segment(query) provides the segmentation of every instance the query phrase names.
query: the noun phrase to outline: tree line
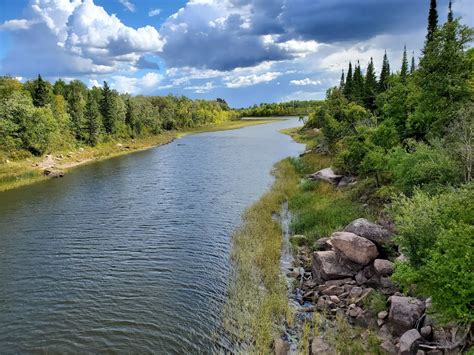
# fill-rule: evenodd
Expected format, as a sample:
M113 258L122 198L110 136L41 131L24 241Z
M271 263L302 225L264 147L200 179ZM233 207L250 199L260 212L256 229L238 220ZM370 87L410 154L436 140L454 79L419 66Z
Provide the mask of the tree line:
M326 100L310 115L306 127L319 129L323 134L318 148L332 155L335 167L342 173L358 176L360 180L354 194L380 205L387 204L398 231L398 245L408 261L398 264L394 278L406 287L407 292L433 298L433 303L439 317L444 320L468 323L474 321L474 269L474 205L474 193L472 172L474 133L474 49L468 49L473 37L473 29L463 25L454 17L450 2L446 22L439 25L436 0L431 0L426 40L417 66L413 55L409 64L406 47L403 53L400 72L392 72L386 53L378 78L371 58L364 75L359 62L343 72L339 86L328 89Z
M12 157L27 154L41 155L46 152L69 148L83 144L94 146L101 142L117 139L126 139L158 134L164 130L173 130L194 127L221 122L238 118L239 114L230 109L224 99L210 100L192 100L182 96L131 96L127 94L120 94L105 82L102 87L89 88L79 80L74 80L67 83L59 78L53 85L38 75L37 79L22 83L11 77L0 77L0 150Z
M299 101L295 100L293 101L277 103L263 103L239 110L240 114L244 117L259 117L282 116L306 116L310 113L314 111L320 105L322 101L318 100L307 100Z

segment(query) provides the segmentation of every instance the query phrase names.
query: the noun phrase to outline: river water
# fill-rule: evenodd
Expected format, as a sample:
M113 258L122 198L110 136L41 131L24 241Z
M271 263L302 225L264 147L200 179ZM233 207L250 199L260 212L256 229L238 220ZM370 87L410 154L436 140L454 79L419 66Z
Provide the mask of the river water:
M190 135L164 146L76 168L62 179L51 180L0 194L0 353L87 353L100 352L123 353L213 353L231 350L232 344L221 327L221 318L230 267L230 239L233 231L239 226L242 211L260 196L272 183L270 172L273 164L284 157L298 155L304 148L277 130L298 126L297 118L235 130Z

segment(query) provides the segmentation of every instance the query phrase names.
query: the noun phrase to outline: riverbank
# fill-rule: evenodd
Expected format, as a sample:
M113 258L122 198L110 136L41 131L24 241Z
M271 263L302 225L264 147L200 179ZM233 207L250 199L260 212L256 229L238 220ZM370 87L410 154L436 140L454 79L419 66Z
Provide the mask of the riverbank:
M7 160L0 163L0 192L16 188L48 179L50 178L44 174L44 170L49 170L53 172L65 172L78 166L152 148L161 145L169 143L176 139L192 134L214 131L229 130L242 128L247 126L270 123L276 121L273 119L249 119L245 120L230 121L220 124L177 131L166 131L158 135L134 139L124 140L120 139L98 144L96 147L82 146L69 150L56 152L39 157L30 157L20 160L13 161Z

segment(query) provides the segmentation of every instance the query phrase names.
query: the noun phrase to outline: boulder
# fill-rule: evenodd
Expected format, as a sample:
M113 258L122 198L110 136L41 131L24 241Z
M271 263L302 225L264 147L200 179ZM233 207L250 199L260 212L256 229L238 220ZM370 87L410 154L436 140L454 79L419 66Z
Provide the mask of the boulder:
M345 176L341 178L337 186L339 188L347 187L348 186L352 186L356 184L357 182L355 178L353 177L347 176Z
M275 355L287 355L289 351L290 348L288 342L280 338L276 338L274 341L274 351Z
M377 259L375 260L374 261L374 268L376 273L382 276L388 276L392 274L394 270L394 264L388 260L382 259Z
M359 236L353 233L347 232L337 232L332 234L331 239L331 243L335 249L341 253L347 259L360 265L367 265L378 256L378 251L376 245L368 239Z
M391 299L391 305L389 313L389 320L394 328L395 332L401 333L406 330L413 328L416 322L422 315L425 309L425 305L424 302L418 299L410 297L392 296Z
M381 354L388 355L397 355L398 353L396 346L389 340L386 340L382 342L380 346L380 350Z
M378 245L385 245L391 243L391 239L392 233L388 230L379 225L369 221L363 218L360 218L355 220L345 227L344 232L350 232L370 240Z
M338 184L340 180L341 180L343 176L341 175L336 175L333 170L329 167L318 171L308 176L312 180L320 180L328 182L332 184Z
M400 345L399 349L401 355L411 355L416 354L416 348L417 344L421 338L421 336L417 329L410 329L401 336L400 341Z
M335 354L335 352L331 350L331 349L328 343L323 340L321 336L316 336L311 343L311 354L314 355L330 355Z
M313 253L313 257L312 274L313 278L319 282L327 280L341 279L354 276L355 272L349 268L348 268L343 265L339 264L336 255L335 251L319 251Z
M44 175L50 178L60 178L64 177L64 173L63 171L55 170L45 169L43 172Z
M329 243L329 238L319 238L314 244L314 250L319 251L323 251L330 250L332 249L332 245Z

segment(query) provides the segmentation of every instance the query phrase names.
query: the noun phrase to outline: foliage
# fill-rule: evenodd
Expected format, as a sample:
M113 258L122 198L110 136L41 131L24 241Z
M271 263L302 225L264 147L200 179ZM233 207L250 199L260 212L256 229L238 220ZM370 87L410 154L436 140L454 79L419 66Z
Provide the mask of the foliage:
M321 101L313 100L309 100L307 101L294 101L279 103L262 103L259 105L255 105L251 107L239 110L241 115L245 117L257 117L280 116L305 116L314 111L321 103Z

